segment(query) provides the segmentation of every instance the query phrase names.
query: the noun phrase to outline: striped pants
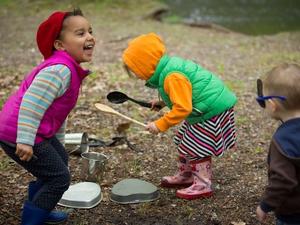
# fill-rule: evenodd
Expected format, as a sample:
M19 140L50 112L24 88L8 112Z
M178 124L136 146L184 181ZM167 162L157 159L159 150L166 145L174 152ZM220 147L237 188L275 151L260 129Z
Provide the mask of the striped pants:
M174 138L174 142L177 146L179 154L184 156L191 161L199 160L200 159L211 156L219 156L223 155L224 151L231 148L235 145L236 139L236 131L234 117L234 112L233 108L232 108L212 118L201 123L197 123L192 125L185 121L184 122L177 132Z
M16 148L8 145L0 141L0 145L9 157L10 157L37 178L38 181L44 183L38 192L37 192L32 200L33 204L40 208L51 211L56 205L64 193L68 188L70 184L70 175L68 167L68 155L63 146L57 139L56 136L52 138L44 141L33 146L33 153L36 157L27 162L25 161L21 161L17 155L15 154Z

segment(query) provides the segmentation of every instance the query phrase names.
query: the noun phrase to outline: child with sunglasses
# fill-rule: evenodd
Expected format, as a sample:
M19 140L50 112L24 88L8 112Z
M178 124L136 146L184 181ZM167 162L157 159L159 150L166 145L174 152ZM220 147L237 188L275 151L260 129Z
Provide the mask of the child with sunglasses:
M269 116L277 120L283 121L273 136L269 147L268 160L268 183L259 206L256 211L258 220L263 223L266 218L267 213L271 211L275 211L276 221L276 225L300 225L300 85L300 66L295 64L283 64L271 70L263 81L259 79L257 82L257 93L258 91L257 101L260 106L264 108Z
M172 176L164 176L161 181L161 186L166 187L188 187L180 189L176 192L177 197L190 200L204 197L208 197L212 195L212 171L211 156L221 156L225 150L232 148L235 144L236 137L235 133L234 112L233 108L237 100L235 95L224 84L217 76L194 62L177 57L171 57L165 53L165 45L159 36L153 33L141 35L130 42L127 49L123 52L123 59L125 66L130 71L138 78L146 81L146 86L152 88L158 89L159 94L162 98L163 102L159 102L153 103L153 108L157 106L167 105L170 111L157 120L148 123L146 129L155 134L159 132L163 132L174 126L183 122L174 138L178 153L177 172Z

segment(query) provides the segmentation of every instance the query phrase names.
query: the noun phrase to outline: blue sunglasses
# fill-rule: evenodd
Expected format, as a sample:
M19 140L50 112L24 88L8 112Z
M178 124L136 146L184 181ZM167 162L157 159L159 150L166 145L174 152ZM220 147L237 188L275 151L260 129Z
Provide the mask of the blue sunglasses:
M261 79L257 79L257 95L256 100L258 103L262 108L265 108L266 104L265 103L266 100L276 98L281 100L284 101L286 100L286 97L282 96L277 96L273 95L269 96L263 96L263 84Z

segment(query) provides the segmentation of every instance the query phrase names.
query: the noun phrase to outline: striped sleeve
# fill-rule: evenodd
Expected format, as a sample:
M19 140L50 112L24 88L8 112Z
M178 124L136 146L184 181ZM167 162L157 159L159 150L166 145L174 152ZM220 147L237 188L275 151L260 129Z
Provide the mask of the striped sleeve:
M62 145L65 145L65 138L66 122L67 122L66 119L57 133L56 132L56 137L60 142Z
M55 99L63 95L69 86L71 75L69 68L64 65L59 64L47 67L40 71L36 76L28 89L24 95L21 103L20 108L18 120L17 141L15 142L31 145L33 146L36 135L37 130L43 117L45 112Z

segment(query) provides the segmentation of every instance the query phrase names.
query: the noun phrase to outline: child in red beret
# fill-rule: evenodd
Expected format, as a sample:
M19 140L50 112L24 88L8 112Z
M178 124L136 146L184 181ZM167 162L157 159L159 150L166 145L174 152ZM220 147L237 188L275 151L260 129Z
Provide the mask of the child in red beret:
M160 37L154 33L141 35L130 41L127 48L123 54L123 61L128 71L133 72L136 77L146 81L146 86L154 89L158 89L159 94L163 101L158 104L168 106L170 111L157 120L147 124L146 129L155 134L166 131L171 127L183 122L174 139L179 155L177 163L178 171L172 176L164 176L161 181L161 186L168 187L187 187L176 191L177 197L190 200L205 197L209 197L213 194L212 185L212 171L211 156L221 156L225 150L232 148L235 144L236 136L234 117L234 106L237 101L235 94L227 88L221 80L215 75L194 62L177 57L171 57L165 53L166 49L164 44Z
M67 213L56 211L52 211L70 184L70 173L68 167L68 156L64 147L64 135L65 121L71 110L75 107L79 93L82 81L91 72L80 67L80 63L92 61L95 39L92 34L92 29L89 23L80 10L76 9L72 12L55 12L39 26L36 37L39 49L45 60L30 72L25 78L16 92L12 94L3 106L0 116L0 144L6 154L37 178L28 185L28 200L24 203L21 225L38 225L46 223L57 223L67 220Z

